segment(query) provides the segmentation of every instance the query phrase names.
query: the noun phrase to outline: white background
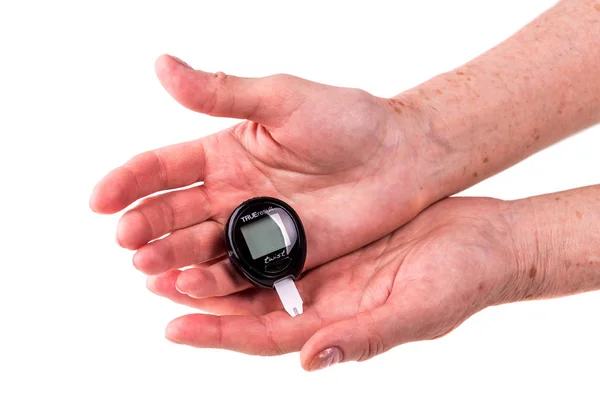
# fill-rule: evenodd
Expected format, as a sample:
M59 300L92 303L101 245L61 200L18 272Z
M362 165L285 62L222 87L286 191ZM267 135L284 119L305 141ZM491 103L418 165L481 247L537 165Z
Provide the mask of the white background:
M0 306L0 399L88 399L333 398L461 398L465 399L600 398L598 383L600 353L599 292L551 301L512 304L483 311L447 337L436 341L405 345L365 363L344 364L322 372L306 373L300 367L298 353L276 358L251 357L224 351L194 349L169 343L162 335L167 321L191 310L148 293L143 275L131 266L131 253L117 247L113 237L118 216L97 216L88 209L88 197L94 184L109 170L141 151L209 134L233 123L185 111L166 94L154 76L153 63L157 56L168 51L200 69L252 76L284 72L335 85L359 87L381 96L390 96L459 65L501 41L551 5L554 1L363 1L359 2L153 1L1 1L0 6L0 170L1 177ZM572 138L469 190L468 194L512 199L600 182L600 126Z

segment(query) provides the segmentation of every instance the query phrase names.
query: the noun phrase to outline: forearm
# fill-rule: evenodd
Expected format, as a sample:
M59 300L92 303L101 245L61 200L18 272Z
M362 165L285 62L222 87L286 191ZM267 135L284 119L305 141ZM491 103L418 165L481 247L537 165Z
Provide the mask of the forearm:
M513 232L512 241L515 257L515 263L506 280L507 284L498 302L506 302L532 298L549 298L600 289L600 184L568 191L508 202L504 212Z
M427 131L423 145L425 162L423 182L431 182L431 201L455 193L508 167L563 138L600 121L600 2L596 0L564 0L504 42L458 69L441 75L396 97L396 105L417 109Z

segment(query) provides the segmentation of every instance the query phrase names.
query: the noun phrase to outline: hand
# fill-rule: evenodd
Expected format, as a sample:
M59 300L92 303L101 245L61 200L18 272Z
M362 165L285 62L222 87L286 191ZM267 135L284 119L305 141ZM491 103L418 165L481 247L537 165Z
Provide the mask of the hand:
M176 285L179 276L185 273L176 270L148 278L148 287L154 292L176 302L218 314L242 314L221 316L200 314L187 315L170 322L165 336L173 341L198 347L223 348L251 354L274 355L301 350L302 366L311 371L338 361L365 360L402 343L437 338L450 332L468 317L489 305L501 302L507 295L513 282L515 261L511 228L505 215L505 202L486 198L450 198L433 205L404 227L364 248L308 272L297 284L305 303L305 314L292 318L283 310L275 291L260 289L239 290L245 286L228 285L228 293L222 290L223 281L207 279L197 283L205 298L193 298L178 291ZM214 266L201 266L193 269L208 275Z
M156 69L161 83L176 100L190 109L211 115L248 119L234 127L192 142L179 144L141 154L110 173L96 186L90 201L91 209L101 213L115 213L135 201L156 192L182 187L200 182L204 184L147 198L123 215L118 224L117 240L124 247L138 250L133 260L136 267L148 275L216 259L223 254L223 227L232 210L244 200L257 196L272 196L286 201L298 212L305 226L308 244L307 269L322 264L378 239L412 218L431 201L426 194L427 190L420 181L425 150L420 149L422 144L420 122L414 109L397 100L381 99L360 90L326 86L290 76L278 75L255 80L196 71L173 57L163 56L157 60ZM194 287L195 277L183 272L179 288ZM234 274L226 267L225 274Z

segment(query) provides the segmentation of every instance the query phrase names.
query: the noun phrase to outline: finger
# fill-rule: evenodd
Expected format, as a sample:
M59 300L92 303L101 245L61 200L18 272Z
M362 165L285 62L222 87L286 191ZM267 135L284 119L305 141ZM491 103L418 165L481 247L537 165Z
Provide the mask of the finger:
M197 299L181 293L176 288L176 281L181 273L179 270L172 270L161 274L147 277L147 286L149 290L158 295L167 298L176 303L199 309L208 312L221 315L253 315L258 316L283 309L274 291L265 289L253 288L237 293L228 296Z
M339 362L354 361L362 361L382 353L397 344L402 339L396 316L396 312L391 305L386 304L373 310L362 312L352 318L335 323L323 328L313 335L302 348L301 355L301 362L304 369L311 371L327 367Z
M260 317L240 316L217 316L197 314L186 315L173 320L167 327L165 335L170 340L177 343L190 345L195 347L227 349L248 354L261 355L278 355L298 351L306 341L319 327L319 317L313 313L306 313L292 318L284 311L278 311Z
M187 186L204 179L204 165L205 159L203 142L201 138L200 140L177 144L139 154L120 167L115 169L105 176L94 188L90 200L90 206L93 211L100 213L114 213L121 210L136 200L158 191Z
M180 268L194 264L202 263L220 256L225 252L223 229L221 225L213 221L209 221L191 227L176 231L164 238L150 243L140 248L133 257L133 263L136 268L147 274L157 274L171 269Z
M160 237L170 232L202 223L212 216L211 206L208 200L206 186L197 186L185 190L175 191L148 198L132 209L128 211L120 218L117 228L117 241L123 247L130 249L137 249L152 240Z
M210 73L193 69L186 64L175 58L167 55L163 55L157 59L155 67L157 75L161 83L171 96L182 105L192 110L214 116L247 119L269 126L276 126L301 104L306 96L305 89L308 82L295 77L280 75L263 78L241 78L221 73Z
M231 263L227 258L215 264L204 268L193 268L182 271L177 280L176 286L179 291L195 298L201 298L217 296L225 296L251 287L250 282L234 269Z

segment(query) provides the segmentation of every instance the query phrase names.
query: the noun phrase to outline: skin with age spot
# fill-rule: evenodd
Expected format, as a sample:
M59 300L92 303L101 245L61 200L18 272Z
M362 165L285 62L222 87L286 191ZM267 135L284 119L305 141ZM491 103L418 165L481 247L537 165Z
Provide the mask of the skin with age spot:
M136 250L134 265L149 275L148 288L174 301L214 313L182 316L168 325L166 336L175 342L201 347L218 347L255 354L276 354L301 350L302 366L312 370L341 361L364 360L400 344L444 336L474 313L490 305L573 294L600 288L600 186L509 202L490 199L446 198L570 135L600 121L600 46L600 14L590 11L593 0L564 0L501 44L454 71L449 71L387 100L360 90L328 86L285 75L251 79L195 70L178 59L163 55L156 64L161 83L176 100L190 109L213 116L237 118L243 121L229 129L194 141L143 153L110 173L96 187L89 203L94 211L113 214L142 199L119 220L116 239L124 247ZM304 222L309 247L305 275L297 284L306 306L305 314L291 319L281 308L275 292L255 289L233 269L224 256L223 225L233 209L247 198L266 195L280 198L295 208Z
M402 101L398 99L392 98L393 99L389 99L389 103L392 108L399 114L403 114L402 113L404 109L405 105Z
M536 276L537 270L535 266L536 265L532 265L529 271L529 278L533 279Z
M219 336L234 341L221 343L223 347L254 354L271 355L303 350L303 364L307 369L313 354L320 352L319 343L323 338L345 337L337 325L349 318L367 321L380 318L389 313L398 316L381 333L381 342L373 342L367 352L354 354L342 344L343 360L366 360L402 342L435 338L447 334L469 316L487 306L501 302L506 291L501 284L511 262L510 245L510 229L501 212L506 203L496 199L447 199L433 206L402 229L360 250L307 273L297 284L304 302L305 314L292 319L282 310L274 292L255 289L248 289L228 299L192 299L182 295L174 287L177 271L149 279L149 286L152 291L175 301L221 314L237 310L244 316L226 318L220 324L223 331ZM215 347L217 335L198 335L193 332L214 324L214 317L203 315L190 315L172 322L167 331L167 337L176 342L202 347ZM242 329L252 335L242 342L234 339L230 333ZM486 218L473 218L473 215L486 215Z
M173 341L198 347L223 348L251 354L270 355L301 351L302 367L311 370L330 365L327 355L335 349L336 362L363 361L402 343L438 338L449 333L471 315L488 306L515 301L554 297L600 287L600 269L562 268L563 264L581 266L577 259L589 258L587 249L571 248L568 252L560 249L561 239L552 227L565 218L555 210L554 194L510 202L483 198L450 198L433 205L404 227L364 248L308 272L297 284L305 305L305 314L290 319L277 300L275 292L238 286L237 291L226 296L195 298L180 293L175 286L180 270L148 278L148 287L155 293L180 303L224 316L220 317L203 314L192 314L175 319L167 328L166 337ZM593 199L600 203L600 186L564 193L575 203L594 209ZM600 215L586 227L584 241L600 234ZM540 248L558 249L552 254L541 253ZM532 239L531 231L541 233ZM597 246L592 251L600 256ZM530 260L543 263L543 268Z

